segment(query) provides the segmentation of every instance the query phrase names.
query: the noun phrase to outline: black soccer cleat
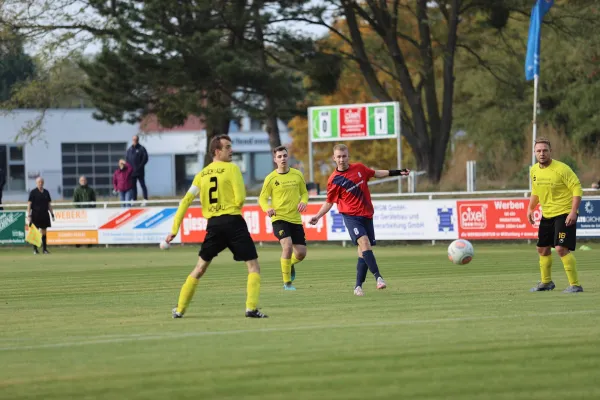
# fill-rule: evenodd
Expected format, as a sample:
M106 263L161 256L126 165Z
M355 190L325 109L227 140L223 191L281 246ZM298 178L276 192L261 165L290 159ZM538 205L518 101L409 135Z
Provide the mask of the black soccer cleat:
M248 311L246 311L245 316L248 318L267 318L269 317L265 314L264 314L257 309Z
M47 250L43 250L43 254L49 254L51 253Z
M548 283L539 282L535 287L534 287L530 289L531 292L542 291L550 291L554 289L555 288L555 284L551 281Z

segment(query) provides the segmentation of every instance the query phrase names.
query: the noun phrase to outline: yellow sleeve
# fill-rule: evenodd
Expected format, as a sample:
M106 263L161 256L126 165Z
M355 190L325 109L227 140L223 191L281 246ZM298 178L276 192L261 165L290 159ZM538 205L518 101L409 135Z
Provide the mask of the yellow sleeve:
M246 196L246 191L244 182L243 177L241 171L237 165L233 164L233 169L232 173L233 175L232 184L234 195L234 201L235 205L241 209L244 204Z
M194 179L194 180L188 191L181 201L176 212L171 230L171 234L176 235L179 231L180 226L184 216L187 210L193 202L195 198L199 195L200 191L200 173Z
M299 189L301 197L301 202L304 203L308 203L309 196L308 193L305 180L303 174L299 172L299 176L300 182Z
M532 190L531 195L538 196L539 198L539 196L536 190L536 183L533 178L534 176L534 167L530 167L530 177L532 184Z
M565 176L566 181L566 185L571 192L573 196L582 197L583 193L580 181L577 176L572 170L571 168L567 168Z
M268 201L272 194L272 188L270 184L271 180L269 175L268 175L263 184L259 197L259 204L262 210L265 212L270 208Z

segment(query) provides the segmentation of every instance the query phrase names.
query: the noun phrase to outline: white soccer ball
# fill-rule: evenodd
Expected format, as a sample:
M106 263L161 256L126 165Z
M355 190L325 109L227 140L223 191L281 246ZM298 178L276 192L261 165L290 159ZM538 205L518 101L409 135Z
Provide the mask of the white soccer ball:
M448 250L448 258L455 264L459 265L463 265L467 264L473 260L474 254L474 249L472 245L469 241L463 239L459 239L454 241L449 245Z
M170 244L168 243L164 240L162 241L161 241L159 246L161 250L166 250L170 248Z

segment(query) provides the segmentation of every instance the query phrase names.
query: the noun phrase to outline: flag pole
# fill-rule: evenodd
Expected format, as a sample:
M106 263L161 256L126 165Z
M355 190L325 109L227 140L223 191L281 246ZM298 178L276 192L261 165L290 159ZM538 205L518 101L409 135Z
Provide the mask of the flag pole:
M538 92L538 87L539 75L536 74L534 77L534 89L533 112L533 120L532 118L533 123L532 142L532 151L535 146L535 141L537 137L537 114ZM536 162L535 154L532 152L532 164L533 166Z
M534 89L533 112L533 116L532 120L533 124L532 135L532 158L530 167L536 164L535 149L535 141L537 137L537 113L538 93L538 89L539 75L536 74L534 77ZM528 174L529 178L529 190L531 191L532 187L531 174Z

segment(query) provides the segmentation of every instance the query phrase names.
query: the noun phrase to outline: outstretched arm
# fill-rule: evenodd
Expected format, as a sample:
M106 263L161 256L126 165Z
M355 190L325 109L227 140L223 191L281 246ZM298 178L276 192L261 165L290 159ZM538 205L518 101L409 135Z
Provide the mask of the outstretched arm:
M411 170L405 169L401 169L399 170L376 170L374 176L377 178L382 178L390 176L392 177L395 176L405 176L409 175L410 171Z

